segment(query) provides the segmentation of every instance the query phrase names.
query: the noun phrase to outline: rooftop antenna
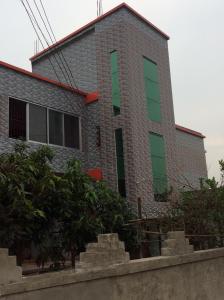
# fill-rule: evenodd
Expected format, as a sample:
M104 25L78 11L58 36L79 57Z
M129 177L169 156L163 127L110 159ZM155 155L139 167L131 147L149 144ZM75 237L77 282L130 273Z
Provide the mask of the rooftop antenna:
M39 40L34 40L34 55L38 53L39 51Z
M103 13L103 11L102 0L97 0L97 17L100 17Z

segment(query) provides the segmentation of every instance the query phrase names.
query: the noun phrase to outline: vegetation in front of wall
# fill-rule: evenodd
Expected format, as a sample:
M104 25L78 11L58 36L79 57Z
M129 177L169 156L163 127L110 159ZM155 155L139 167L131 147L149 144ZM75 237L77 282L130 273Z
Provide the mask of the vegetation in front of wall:
M87 243L96 239L97 234L101 233L118 232L121 239L125 241L128 251L136 244L135 232L131 230L124 230L122 226L134 217L132 210L124 199L107 187L106 182L93 182L82 170L80 162L76 160L69 161L64 174L60 177L55 174L51 166L54 155L50 147L44 146L32 152L25 143L20 143L15 146L14 152L0 155L0 247L6 247L17 256L18 262L21 266L27 248L33 245L37 252L36 261L38 265L43 267L47 261L51 261L53 270L63 266L67 257L71 258L72 265L75 266L75 258L85 247Z
M224 247L224 160L219 161L221 176L221 183L218 183L214 178L205 180L201 185L201 190L185 192L181 194L181 199L173 204L172 201L168 216L166 219L169 229L173 230L180 229L185 230L185 232L194 246L196 250L218 247Z

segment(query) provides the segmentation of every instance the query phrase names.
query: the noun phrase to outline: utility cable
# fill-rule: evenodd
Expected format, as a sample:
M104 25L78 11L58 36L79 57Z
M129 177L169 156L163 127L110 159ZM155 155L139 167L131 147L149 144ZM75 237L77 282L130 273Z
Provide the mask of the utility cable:
M45 48L41 38L36 28L33 20L23 0L20 0L21 3L25 9L26 12L30 20L32 26L42 47L43 49ZM64 84L60 81L60 77L59 77L52 61L50 57L48 55L47 58L48 59L53 70L59 83L62 84ZM63 92L65 96L69 102L71 106L72 109L74 109L74 108L71 103L71 99L68 97L67 92L66 94L63 88ZM81 108L81 107L79 104L78 106Z
M48 47L50 47L50 44L49 44L47 39L40 26L30 5L28 1L29 0L25 0L27 4L32 15L34 21L42 36ZM56 54L52 54L61 72L64 77L66 83L67 83L67 79L65 73L58 60L56 56L54 55Z
M61 58L62 53L59 49L57 54L57 52L56 51L56 55L58 55L58 59L59 58L62 65L66 73L66 74L71 86L75 89L73 86L70 76L71 76L71 71L68 65L69 64L65 65L65 59L63 55ZM33 0L39 15L49 36L52 43L53 45L54 41L52 37L51 34L48 29L47 25L45 21L37 4L36 0ZM54 38L54 33L53 36ZM77 86L76 87L78 90ZM52 49L52 46L51 47Z
M47 15L46 10L43 4L42 0L40 0L40 3L46 19L48 25L54 39L54 42L57 43L57 40L51 25L49 19ZM63 53L63 51L59 50L59 52L61 55L64 61L64 62L68 69L71 76L73 82L76 88L79 89L77 84L70 67L69 66L69 65ZM35 0L33 1L37 2Z

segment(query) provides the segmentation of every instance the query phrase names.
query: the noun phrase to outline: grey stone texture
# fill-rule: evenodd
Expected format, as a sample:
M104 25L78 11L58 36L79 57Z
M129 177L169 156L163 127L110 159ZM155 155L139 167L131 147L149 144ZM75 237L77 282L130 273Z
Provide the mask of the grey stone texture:
M185 238L185 232L183 231L177 231L173 232L168 232L168 237L164 242L163 246L161 249L161 255L164 256L168 256L183 255L191 253L193 253L193 246L189 244L189 240Z
M123 128L125 161L125 168L127 195L130 202L136 207L136 201L137 197L141 197L144 211L149 216L155 216L166 208L166 204L154 201L152 183L152 174L149 143L149 132L159 133L164 136L166 147L167 174L170 185L174 186L175 182L172 179L175 173L175 156L176 151L173 107L171 89L168 53L167 49L164 45L165 41L159 43L134 25L136 21L134 17L131 24L131 16L128 18L123 17L121 21L114 16L114 21L111 21L111 26L106 26L105 30L96 31L96 45L98 60L98 74L99 78L104 78L104 82L99 82L99 89L102 100L101 103L101 121L104 126L102 132L102 166L107 178L116 186L116 178L114 138L114 130L119 127ZM157 62L158 66L160 86L162 119L162 123L156 123L152 122L147 119L147 114L145 94L145 86L143 72L143 55ZM119 57L119 63L121 98L121 112L120 116L114 117L112 111L110 61L110 52L117 49ZM164 40L159 34L158 39Z
M125 251L125 247L124 242L119 241L118 234L113 233L111 234L104 234L98 235L98 243L91 243L87 245L86 252L80 253L80 268L89 270L95 268L101 268L106 266L110 266L115 264L128 263L130 259L129 253Z
M45 299L50 300L90 300L94 299L101 300L193 300L222 300L224 292L223 278L224 276L224 248L202 251L198 251L179 256L157 257L134 260L126 264L119 264L99 269L86 270L81 272L65 271L27 277L23 277L21 282L10 284L0 285L0 300L41 300Z
M79 115L82 119L82 152L66 148L54 147L57 156L54 165L58 171L63 170L66 160L73 157L81 160L86 168L101 167L105 179L113 189L117 189L117 179L115 141L115 129L122 128L123 132L125 172L127 199L136 210L137 206L137 198L142 197L143 216L154 217L164 212L167 208L167 203L154 201L151 158L149 143L149 133L153 132L163 135L165 143L166 159L166 169L169 186L173 186L176 196L176 190L180 187L179 178L186 177L198 186L198 177L203 177L206 172L206 164L203 153L204 147L199 138L188 136L184 141L182 133L176 132L175 125L171 85L168 46L167 39L148 25L127 8L122 7L66 42L54 51L50 51L35 59L31 64L34 72L53 79L57 79L49 62L49 57L54 61L54 54L61 50L71 69L78 87L89 92L98 91L100 95L99 101L85 106L83 97L61 89L46 83L38 81L0 67L0 90L1 102L0 114L2 118L0 122L0 151L10 149L14 141L8 139L8 118L7 97L10 95L36 103L41 103L50 107ZM158 66L162 118L162 122L158 123L148 120L147 115L143 66L143 56L155 61ZM121 98L121 114L115 117L112 108L112 90L110 52L115 50L118 52L119 78ZM96 126L100 126L101 138L101 147L96 144ZM60 73L60 81L66 81ZM64 96L66 92L70 101ZM197 165L192 163L197 160ZM33 143L31 147L37 147ZM53 65L57 68L55 61ZM188 146L192 144L192 148Z
M149 131L164 135L166 147L167 173L169 184L175 187L176 163L175 127L171 87L169 63L167 40L124 7L95 24L89 33L65 43L61 48L70 65L75 77L78 82L85 81L89 88L96 88L100 94L100 98L98 106L99 121L101 129L101 143L100 156L103 175L113 189L117 189L117 178L114 133L115 129L122 128L123 132L125 164L125 170L127 197L135 209L137 205L136 199L141 196L143 205L143 214L149 216L156 216L167 208L167 204L154 201L152 182L152 174L149 143ZM147 114L145 94L145 86L143 72L143 55L157 62L159 71L162 118L162 123L151 122L147 118ZM121 115L113 117L112 102L110 52L117 49L119 58L119 75L121 95ZM33 60L33 71L55 78L51 71L49 74L50 65L47 56L52 57L51 53ZM85 61L87 68L82 70L88 78L84 79L77 63L80 53L85 52L88 47L92 55L87 55ZM91 73L93 82L89 82L89 72ZM72 51L77 47L79 52ZM96 62L96 73L93 66ZM82 57L79 62L82 63Z
M8 253L8 249L0 248L0 286L3 284L7 284L15 282L18 282L22 280L22 271L21 267L17 267L16 262L16 257L14 256L9 256ZM1 295L1 288L0 290L0 297Z
M0 67L0 141L0 152L12 151L15 144L19 140L11 139L9 137L9 99L10 97L30 103L44 106L50 109L54 109L64 113L68 113L80 117L81 127L81 147L79 150L65 147L52 145L50 146L53 150L55 154L55 158L53 164L55 171L59 172L63 171L68 160L75 158L81 160L84 168L99 167L99 150L94 140L96 133L96 124L98 124L98 116L96 113L98 103L92 105L91 107L85 105L85 97L76 93L67 90L41 80L32 78L28 76L1 66ZM37 149L41 144L33 142L28 142L31 149ZM91 113L91 118L88 117Z
M176 130L177 156L177 161L178 173L177 181L179 187L183 190L187 190L196 189L200 188L200 178L207 178L208 174L207 173L206 159L205 156L204 141L203 139L181 131Z
M61 61L62 59L60 52L62 52L71 70L74 75L75 82L74 83L70 75L70 80L73 86L78 88L87 92L91 92L97 90L97 84L96 55L95 44L94 27L79 35L71 41L70 40L61 48L51 54L50 57L58 75L58 78L51 66L48 56L45 56L32 63L32 69L34 73L42 74L42 75L52 79L58 80L59 76L60 81L64 82L68 81L68 75L66 75L66 80L62 73L61 69L58 65L57 61L62 65Z

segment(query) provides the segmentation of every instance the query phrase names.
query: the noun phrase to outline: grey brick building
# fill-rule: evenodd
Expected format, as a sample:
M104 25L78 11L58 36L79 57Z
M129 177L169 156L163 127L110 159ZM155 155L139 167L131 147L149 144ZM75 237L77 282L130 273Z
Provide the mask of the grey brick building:
M199 178L207 177L207 172L203 140L204 136L200 133L175 125L172 95L168 49L169 37L127 5L122 4L115 8L31 58L32 66L32 73L17 68L0 62L0 151L10 150L18 137L22 135L32 147L37 147L41 143L46 143L55 149L56 157L54 164L55 170L62 172L67 160L73 157L80 159L85 169L93 177L105 179L113 189L117 190L136 207L138 196L142 199L144 212L152 216L156 215L166 207L162 197L171 186L176 190L180 188L199 188ZM55 61L64 57L74 77L62 65L58 66ZM21 130L16 130L17 124ZM20 120L21 115L25 121Z

